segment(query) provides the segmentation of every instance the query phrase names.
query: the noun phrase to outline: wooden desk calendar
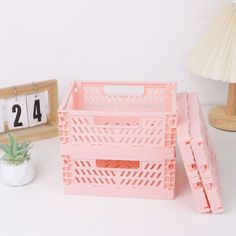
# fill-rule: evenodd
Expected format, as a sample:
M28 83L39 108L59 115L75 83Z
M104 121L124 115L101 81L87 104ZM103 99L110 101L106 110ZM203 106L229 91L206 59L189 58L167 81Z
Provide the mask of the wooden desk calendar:
M58 135L58 125L57 127L58 120L57 115L58 101L58 97L57 80L48 80L44 81L23 85L5 88L0 88L0 99L6 100L6 107L13 104L12 110L12 114L7 114L8 120L8 125L5 121L3 124L3 116L4 110L0 110L0 130L4 131L0 135L0 143L7 143L7 133L9 132L16 136L16 137L19 142L30 141L34 141L47 138L53 137ZM34 106L32 106L30 102L34 97L41 96L41 100L43 98L42 93L44 92L48 92L48 105L49 111L47 115L45 110L41 114L39 103L36 103L40 100L34 100ZM13 127L9 127L9 120L14 119ZM28 114L32 112L33 118ZM17 104L13 105L15 99ZM9 112L7 109L6 113Z

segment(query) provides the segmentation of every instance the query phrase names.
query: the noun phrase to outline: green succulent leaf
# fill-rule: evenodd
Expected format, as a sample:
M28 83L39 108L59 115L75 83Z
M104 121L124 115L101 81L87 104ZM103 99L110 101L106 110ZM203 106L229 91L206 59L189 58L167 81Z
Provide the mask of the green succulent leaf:
M26 153L28 151L26 150L17 150L16 153L16 155L21 155Z
M15 137L10 133L8 133L8 137L10 142L10 145L13 146L16 141Z
M19 155L14 158L17 160L23 160L24 159L24 155Z
M5 153L3 157L0 160L8 162L9 164L18 165L24 162L25 161L30 159L30 156L29 151L32 147L31 143L27 142L20 144L18 144L16 138L12 135L10 133L8 134L10 145L0 144L0 149L4 151Z
M9 160L14 159L14 158L11 154L7 153L6 152L4 156L3 156L6 161L6 159Z
M12 135L9 133L8 132L9 142L10 140L10 145L12 149L12 154L15 155L17 154L15 154L17 150L17 145L18 147L17 143L16 138Z
M23 149L29 147L30 143L29 142L25 142L21 144L20 143L19 148Z
M11 153L11 147L9 145L1 144L0 145L0 149L6 153Z

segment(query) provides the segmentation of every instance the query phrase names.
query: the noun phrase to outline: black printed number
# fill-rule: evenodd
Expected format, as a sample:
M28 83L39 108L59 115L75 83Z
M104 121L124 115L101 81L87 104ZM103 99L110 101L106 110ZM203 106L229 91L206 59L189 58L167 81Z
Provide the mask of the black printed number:
M37 119L39 123L40 121L41 123L42 117L42 115L40 107L40 100L38 99L36 100L35 100L34 104L33 115L33 119Z
M21 122L19 122L21 114L21 106L17 104L15 104L12 108L12 112L15 113L16 113L16 117L14 123L14 127L19 127L23 126L23 123Z

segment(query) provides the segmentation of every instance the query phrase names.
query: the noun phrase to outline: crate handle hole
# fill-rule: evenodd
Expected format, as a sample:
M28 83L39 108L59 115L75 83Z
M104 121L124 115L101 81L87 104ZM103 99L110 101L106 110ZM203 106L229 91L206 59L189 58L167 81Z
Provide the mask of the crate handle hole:
M103 86L103 91L106 95L125 96L143 96L145 91L145 90L144 86L130 85L107 85Z
M139 169L140 167L140 161L132 161L116 160L105 160L97 159L96 162L96 166L100 168L104 168L121 169Z

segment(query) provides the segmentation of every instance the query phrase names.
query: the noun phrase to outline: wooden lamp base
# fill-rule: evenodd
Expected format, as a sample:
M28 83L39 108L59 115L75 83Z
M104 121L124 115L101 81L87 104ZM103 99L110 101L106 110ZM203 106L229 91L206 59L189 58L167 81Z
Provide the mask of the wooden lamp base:
M230 83L229 86L229 90L227 104L225 107L217 107L210 110L209 115L209 123L214 127L221 130L230 131L236 132L236 84L234 83Z
M209 121L210 125L211 125L216 128L221 130L228 131L236 132L236 115L233 116L229 115L226 114L226 107L215 107L217 108L212 108L209 113Z

